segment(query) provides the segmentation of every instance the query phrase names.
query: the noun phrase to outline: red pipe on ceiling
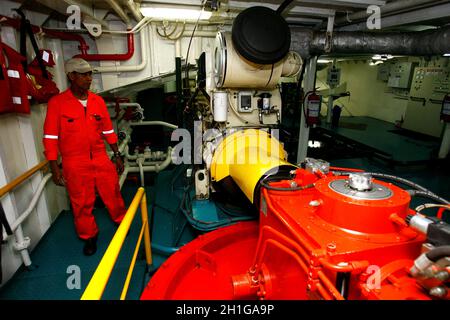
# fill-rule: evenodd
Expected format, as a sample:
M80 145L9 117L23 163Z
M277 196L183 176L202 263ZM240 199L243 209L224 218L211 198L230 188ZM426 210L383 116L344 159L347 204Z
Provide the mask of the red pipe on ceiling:
M73 57L80 58L81 58L88 61L121 61L128 60L133 56L134 52L134 37L133 33L128 33L127 36L127 43L128 49L126 53L122 54L91 54L85 53L79 54Z
M127 52L123 54L92 54L86 53L89 47L84 39L81 35L59 31L52 30L32 25L32 29L33 33L38 33L42 32L48 36L52 38L56 38L64 40L73 41L78 41L80 44L78 48L81 52L81 54L76 55L73 57L82 58L88 61L122 61L129 60L133 56L134 52L134 37L133 33L127 33ZM18 30L20 30L21 19L14 19L0 14L0 23L13 27Z

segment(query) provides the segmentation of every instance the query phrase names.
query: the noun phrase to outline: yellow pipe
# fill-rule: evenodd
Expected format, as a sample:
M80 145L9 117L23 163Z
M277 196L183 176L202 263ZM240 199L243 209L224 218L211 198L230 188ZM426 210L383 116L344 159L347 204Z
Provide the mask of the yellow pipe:
M12 190L35 173L39 170L46 166L49 162L46 160L42 161L42 162L30 169L26 172L9 183L1 188L0 189L0 197L1 197L6 194Z
M81 298L83 300L97 300L101 299L103 293L121 249L138 207L145 193L145 189L140 186L131 204L128 209L126 214L107 249L102 259L88 285Z
M144 223L141 228L141 229L132 259L127 275L122 292L120 299L121 300L125 300L131 278L134 268L137 257L137 256L142 239L144 233L146 229L146 225Z
M220 181L230 175L249 200L253 203L254 191L259 181L264 175L277 169L281 166L294 166L286 161L286 153L280 142L263 130L248 129L236 132L227 137L220 143L215 152L212 160L211 169L211 176L214 181Z
M152 265L152 257L151 246L149 229L148 216L147 201L145 193L141 202L141 208L142 224L145 228L144 239L144 243L146 259L147 265Z

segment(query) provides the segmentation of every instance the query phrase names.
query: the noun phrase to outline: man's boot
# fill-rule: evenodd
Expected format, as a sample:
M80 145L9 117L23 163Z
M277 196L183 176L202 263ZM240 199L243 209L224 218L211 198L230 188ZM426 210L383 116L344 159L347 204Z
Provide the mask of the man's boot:
M89 256L94 255L97 249L96 241L97 243L97 237L94 237L86 240L85 239L85 244L83 250L84 255Z

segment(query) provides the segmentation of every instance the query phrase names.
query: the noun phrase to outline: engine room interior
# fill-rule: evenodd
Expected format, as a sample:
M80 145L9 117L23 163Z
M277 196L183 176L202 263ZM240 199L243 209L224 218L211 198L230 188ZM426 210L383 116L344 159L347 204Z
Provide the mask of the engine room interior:
M0 300L215 300L219 301L316 300L450 300L450 47L450 1L331 0L327 1L149 0L0 0L0 86L0 228L2 233ZM64 160L63 134L45 132L54 101L74 88L65 63L71 58L80 58L90 66L89 92L103 101L113 129L98 126L101 115L93 114L94 131L105 141L105 153L114 165L118 156L124 166L117 173L116 192L124 198L126 213L119 223L112 220L110 204L96 184L92 214L99 228L95 254L87 255L78 231L74 193L87 193L87 182L74 190L67 182L69 175ZM78 116L68 117L62 105L60 130L88 135L89 125L73 128ZM61 154L56 161L48 157L48 140L56 140ZM55 184L54 162L63 170L66 184ZM116 147L107 138L113 131L117 138ZM99 186L110 182L96 178Z

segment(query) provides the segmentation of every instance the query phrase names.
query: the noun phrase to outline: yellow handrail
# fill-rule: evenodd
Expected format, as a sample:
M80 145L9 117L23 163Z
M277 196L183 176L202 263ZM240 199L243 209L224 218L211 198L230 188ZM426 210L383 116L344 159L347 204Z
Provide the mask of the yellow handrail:
M146 201L145 189L140 186L131 204L128 209L126 214L107 249L95 272L81 298L81 300L100 300L102 296L115 264L129 229L134 218L139 205L141 205L142 223L143 226L139 238L137 246L138 247L141 241L143 231L144 233L144 241L146 256L146 262L150 265L152 261L151 256L151 248L148 221L148 215ZM136 250L131 265L130 270L134 265L137 254L137 248ZM122 292L121 300L125 297L127 289ZM128 276L125 284L126 286L130 283ZM129 271L129 277L131 277L131 272Z
M42 161L42 162L30 169L26 172L15 179L11 182L1 188L0 189L0 197L1 197L6 194L12 190L35 173L39 170L43 168L48 164L47 160Z

